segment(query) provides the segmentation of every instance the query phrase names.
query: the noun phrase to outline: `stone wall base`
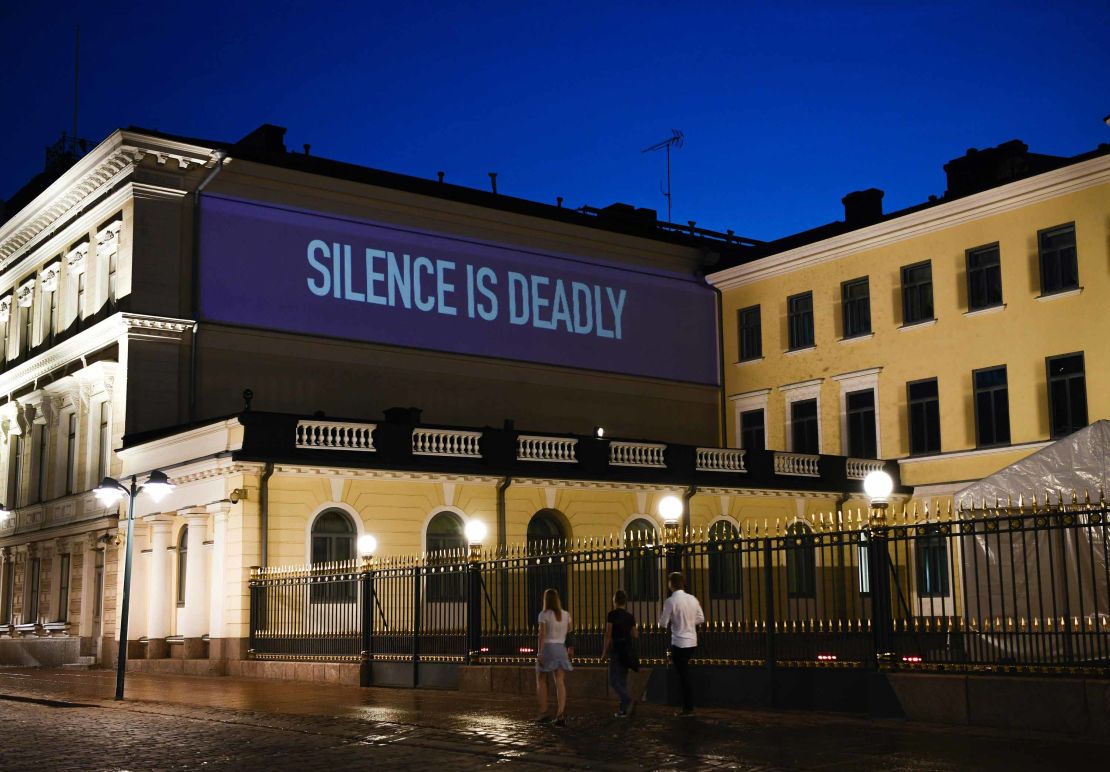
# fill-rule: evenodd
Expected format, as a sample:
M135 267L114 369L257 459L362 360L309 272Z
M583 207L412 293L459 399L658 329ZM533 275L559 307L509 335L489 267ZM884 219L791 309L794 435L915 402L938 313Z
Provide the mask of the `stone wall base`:
M473 665L459 667L458 678L458 690L468 692L531 695L535 695L537 690L537 675L533 666L495 666ZM566 674L568 694L588 699L617 699L608 684L608 669L600 667L580 667ZM636 673L629 673L629 691L636 699L644 694L654 669L645 668ZM549 694L553 695L553 685L549 679Z
M349 686L360 686L360 664L346 663L295 662L249 660L229 660L225 661L226 675L243 677L339 684Z
M29 637L25 638L0 638L0 665L30 667L58 667L65 664L76 663L80 655L80 639L76 637Z
M154 674L209 676L224 676L228 675L227 663L223 661L215 661L206 659L164 658L162 659L129 659L127 665L127 672Z

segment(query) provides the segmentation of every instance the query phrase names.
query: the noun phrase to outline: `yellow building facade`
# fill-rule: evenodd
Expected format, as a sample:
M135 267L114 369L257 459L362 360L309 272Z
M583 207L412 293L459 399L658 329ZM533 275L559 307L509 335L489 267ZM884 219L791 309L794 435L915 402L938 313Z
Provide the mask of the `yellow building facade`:
M1102 307L1110 289L1110 157L1105 148L1077 159L1061 159L1051 170L961 196L961 158L949 165L949 195L925 205L885 216L878 210L881 191L850 195L846 222L770 244L767 255L709 275L709 281L722 291L728 438L733 445L743 448L744 424L756 422L762 409L767 448L795 451L798 440L813 443L812 432L799 434L792 425L799 414L793 403L816 404L817 440L808 450L849 455L852 444L875 448L877 458L898 459L902 481L921 499L943 498L1090 422L1110 416L1110 355L1106 342L1110 327ZM987 161L1004 161L1013 148L1001 145ZM851 212L862 197L867 212Z

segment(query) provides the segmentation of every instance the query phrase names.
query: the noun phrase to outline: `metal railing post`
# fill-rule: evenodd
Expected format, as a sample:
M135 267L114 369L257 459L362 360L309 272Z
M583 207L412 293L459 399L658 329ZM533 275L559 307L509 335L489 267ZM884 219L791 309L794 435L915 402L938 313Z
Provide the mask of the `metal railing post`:
M412 648L412 685L415 689L419 682L420 637L422 622L422 598L424 567L422 563L417 563L413 568L413 615Z
M772 538L768 536L763 540L764 588L765 607L764 612L765 666L768 676L768 706L775 707L776 633L773 552L772 545Z
M874 506L868 528L868 541L869 557L868 566L872 608L872 627L875 663L876 667L893 656L893 620L890 575L891 565L888 547L888 530L885 517L885 506Z
M480 553L480 545L470 545L466 574L467 578L466 607L466 664L472 664L480 658L481 640L481 603L482 597Z
M257 646L257 633L264 625L265 614L264 607L264 590L261 585L260 572L260 566L251 566L250 591L250 625L248 643L248 659L254 654Z
M359 576L360 598L360 634L361 638L360 653L360 686L367 687L372 685L373 679L372 671L373 659L373 628L374 582L373 558L368 556L363 558Z

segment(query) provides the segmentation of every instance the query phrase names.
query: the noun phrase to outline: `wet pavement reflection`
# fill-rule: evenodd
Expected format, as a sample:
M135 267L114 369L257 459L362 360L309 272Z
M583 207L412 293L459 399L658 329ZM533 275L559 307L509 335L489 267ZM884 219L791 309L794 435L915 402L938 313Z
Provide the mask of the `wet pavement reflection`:
M138 768L336 769L385 764L394 769L467 769L509 765L516 769L561 767L598 769L895 770L1042 770L1099 768L1110 746L1084 740L799 712L706 710L693 719L679 719L665 706L639 705L631 720L614 719L610 703L570 699L566 729L531 723L535 705L530 697L480 695L443 691L345 687L336 685L244 679L128 674L126 703L113 703L114 674L110 671L0 669L0 721L6 738L0 743L0 768L55 769L42 761L43 748L54 754L57 768L91 769ZM101 743L99 728L117 725L132 744ZM12 697L74 702L90 707L61 709ZM24 745L38 762L24 767ZM153 746L143 732L159 737Z

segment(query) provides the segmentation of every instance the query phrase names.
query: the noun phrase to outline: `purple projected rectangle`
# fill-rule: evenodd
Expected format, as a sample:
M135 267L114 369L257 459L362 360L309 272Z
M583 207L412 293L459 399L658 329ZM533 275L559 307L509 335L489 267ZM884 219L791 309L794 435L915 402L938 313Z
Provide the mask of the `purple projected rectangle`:
M715 294L700 278L570 256L536 252L359 220L206 194L201 199L200 268L201 316L208 320L284 331L714 385L718 385Z

